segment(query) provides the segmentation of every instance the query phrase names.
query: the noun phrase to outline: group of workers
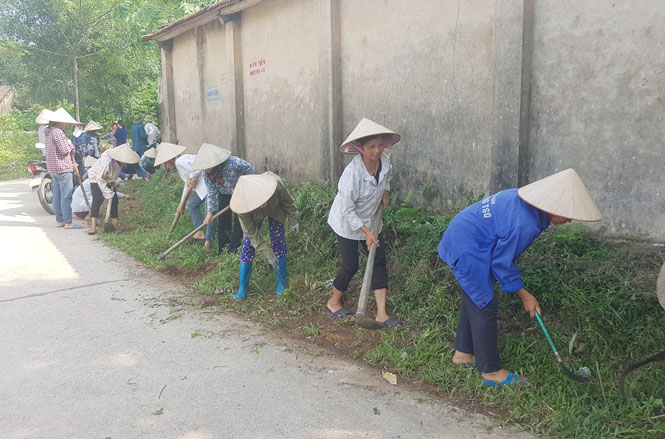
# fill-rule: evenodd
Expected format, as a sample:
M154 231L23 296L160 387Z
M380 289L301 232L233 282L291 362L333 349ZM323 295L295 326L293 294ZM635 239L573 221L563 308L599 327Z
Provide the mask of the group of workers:
M576 171L569 169L517 189L508 189L492 195L466 208L451 221L438 246L439 255L450 267L461 288L461 307L452 362L457 365L478 368L485 385L492 386L520 383L520 377L502 367L497 344L498 301L493 286L497 281L503 291L516 293L530 317L542 312L537 299L524 288L515 260L547 227L573 221L600 221L601 215ZM280 177L271 172L256 174L253 165L222 147L204 143L196 155L186 153L187 147L163 142L156 149L153 166L176 170L184 184L180 205L187 207L194 227L208 226L191 237L209 248L213 234L213 215L228 205L237 217L228 212L219 216L219 247L234 252L240 248L239 285L234 298L243 299L248 291L253 262L256 252L262 253L275 271L277 296L287 287L287 251L285 228L287 224L294 235L299 232L298 211L293 199ZM399 134L364 117L339 148L342 153L355 155L343 171L327 221L337 238L341 264L333 283L332 295L326 304L326 312L332 318L347 318L352 315L343 302L350 282L358 270L358 246L367 254L372 246L376 247L371 283L376 302L376 321L386 329L400 329L402 322L390 317L386 309L388 286L387 257L383 243L381 211L389 205L390 184L393 168L389 152L400 140ZM88 171L89 187L93 197L90 233L94 233L102 199L111 199L114 204L111 217L117 218L117 194L115 185L123 165L139 163L140 157L129 145L123 144L104 152ZM62 124L68 120L56 111L46 132L46 149L48 162L58 166L58 174L71 173L71 147L65 142ZM54 207L57 225L71 228L70 216L63 219L62 209L56 207L56 181L54 177ZM270 243L261 235L261 228L267 218ZM200 209L203 204L206 213L204 218Z

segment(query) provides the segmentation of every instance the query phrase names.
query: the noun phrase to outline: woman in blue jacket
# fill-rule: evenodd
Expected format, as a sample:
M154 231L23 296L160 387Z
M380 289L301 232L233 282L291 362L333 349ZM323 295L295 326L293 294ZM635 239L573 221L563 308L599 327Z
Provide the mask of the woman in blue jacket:
M535 312L541 312L538 302L526 289L520 278L520 271L514 262L521 254L550 224L559 225L575 220L586 221L599 221L601 216L580 178L573 169L568 169L518 189L504 190L466 208L452 220L438 246L439 255L449 266L462 289L460 317L456 336L453 363L460 365L476 365L486 385L500 385L517 383L520 379L509 371L502 368L497 345L497 325L498 301L494 294L494 281L498 282L502 291L515 292L522 300L524 309L533 317Z

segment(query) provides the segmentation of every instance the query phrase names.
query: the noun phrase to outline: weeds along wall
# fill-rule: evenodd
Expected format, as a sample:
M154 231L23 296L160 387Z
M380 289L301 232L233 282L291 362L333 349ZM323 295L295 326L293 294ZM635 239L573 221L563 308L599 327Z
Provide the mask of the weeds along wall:
M659 24L665 17L665 4L658 0L640 2L599 0L547 2L528 0L361 0L225 0L143 37L156 40L162 49L162 121L167 139L187 146L193 154L204 141L226 146L255 165L257 171L272 170L293 181L323 179L335 185L348 158L341 157L336 148L362 117L368 117L402 134L402 141L393 149L394 187L402 198L412 193L411 201L445 209L468 189L478 194L519 186L573 166L579 172L604 216L603 224L613 231L649 233L656 238L665 238L665 124L664 85L665 53L661 47L665 31Z

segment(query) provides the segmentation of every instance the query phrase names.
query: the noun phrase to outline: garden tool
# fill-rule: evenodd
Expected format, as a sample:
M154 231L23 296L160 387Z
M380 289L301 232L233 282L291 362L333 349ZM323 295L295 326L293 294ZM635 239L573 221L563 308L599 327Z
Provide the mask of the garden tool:
M369 250L365 271L361 288L357 310L355 316L357 325L363 328L375 330L383 329L383 325L375 320L370 318L366 318L365 315L368 297L373 273L373 269L376 251L376 247L373 243ZM374 217L372 233L376 236L379 228L380 219L383 211L383 204L381 201Z
M157 257L162 260L170 253L191 237L200 230L207 226L205 224L201 224L200 226L196 228L191 232ZM229 205L212 216L211 220L214 220L229 209L231 209Z
M622 373L620 379L620 388L621 392L625 397L624 382L625 378L631 373L638 369L639 369L652 363L665 360L665 351L663 351L631 366ZM660 304L665 310L665 262L661 268L657 282L656 293Z
M110 233L115 232L115 226L111 221L111 217L110 219L113 198L112 198L108 200L107 201L107 208L105 220L103 228L105 232Z
M541 328L546 339L552 350L559 365L564 372L567 377L572 380L578 382L583 383L587 383L591 380L587 377L576 375L566 368L561 357L556 348L544 323L539 313L536 310L535 316Z
M167 234L167 239L174 230L179 219L181 215L181 210L183 210L185 206L187 200L191 192L192 188L188 187L187 187L184 195L177 209L175 218L168 233Z

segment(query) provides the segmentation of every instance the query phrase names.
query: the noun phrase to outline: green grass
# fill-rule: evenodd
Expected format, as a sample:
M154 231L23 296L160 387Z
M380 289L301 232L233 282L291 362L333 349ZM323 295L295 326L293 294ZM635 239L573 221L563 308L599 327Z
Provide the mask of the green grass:
M26 165L29 160L41 160L41 151L35 148L34 145L37 141L37 137L36 133L20 131L5 131L0 133L0 180L8 180L29 177L32 175L28 170Z
M626 398L619 394L618 376L627 366L664 348L665 314L655 299L655 277L665 258L665 250L651 246L640 237L614 237L578 224L545 231L519 260L525 284L541 303L544 319L562 356L573 371L584 365L592 370L593 384L577 384L564 377L535 322L522 309L520 299L509 293L500 293L500 349L504 366L528 376L530 385L513 388L485 388L475 370L454 367L450 364L459 306L456 283L448 267L436 255L436 245L454 213L426 212L406 204L393 203L384 214L390 278L389 307L406 324L402 331L373 333L357 329L353 346L345 346L351 358L362 357L368 364L396 372L413 380L427 381L459 403L495 414L498 423L512 423L550 438L665 438L665 367L660 364L639 370L626 380ZM292 189L300 210L301 234L287 237L289 248L289 287L280 298L274 295L275 276L259 255L256 261L247 298L238 302L231 297L237 286L238 256L226 254L217 257L194 245L184 245L162 262L155 257L174 242L165 238L179 199L183 184L172 174L163 186L159 175L148 183L133 181L125 189L140 198L120 221L131 228L116 235L101 234L104 239L152 267L190 278L214 310L230 310L262 323L267 328L290 328L295 334L324 342L324 335L336 328L349 328L349 322L318 319L329 296L338 261L335 237L325 222L335 192L321 182L309 182ZM186 214L173 236L183 237L192 227ZM352 282L351 301L359 288L358 278ZM457 209L477 198L468 194Z
M30 177L31 173L28 170L26 165L29 160L41 160L41 151L33 147L38 140L36 131L38 127L34 122L36 115L37 108L32 108L29 110L23 111L15 110L9 113L0 115L0 180L9 180L24 177Z

